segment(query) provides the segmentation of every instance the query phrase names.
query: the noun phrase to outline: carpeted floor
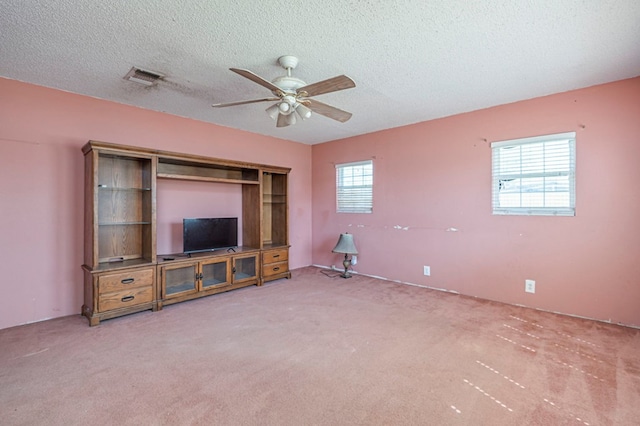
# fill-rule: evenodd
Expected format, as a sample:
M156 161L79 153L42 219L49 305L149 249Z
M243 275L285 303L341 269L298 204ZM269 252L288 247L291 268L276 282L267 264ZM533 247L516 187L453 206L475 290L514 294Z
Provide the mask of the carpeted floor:
M75 424L160 425L640 425L640 330L553 314L359 276L347 280L325 276L330 272L310 267L294 271L293 279L277 281L170 306L156 313L149 311L107 321L92 329L80 315L0 330L0 425L71 425Z

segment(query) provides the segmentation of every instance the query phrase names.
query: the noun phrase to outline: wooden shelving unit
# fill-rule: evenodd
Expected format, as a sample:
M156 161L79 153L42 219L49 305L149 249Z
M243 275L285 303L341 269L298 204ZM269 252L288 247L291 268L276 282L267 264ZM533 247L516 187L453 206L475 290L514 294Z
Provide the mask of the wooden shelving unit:
M262 245L262 282L282 278L290 278L290 272L288 266L288 249L283 249L283 245L288 247L288 216L287 183L288 174L275 170L263 170L262 195L262 228L263 232Z
M94 141L90 141L82 148L85 158L85 252L83 268L85 297L82 312L93 326L102 320L149 309L156 310L166 305L250 285L260 285L267 280L291 277L288 264L288 216L287 179L290 169L286 168L134 147ZM198 255L194 258L175 257L173 261L166 261L156 253L156 179L175 179L208 182L218 182L242 186L243 245L234 252Z

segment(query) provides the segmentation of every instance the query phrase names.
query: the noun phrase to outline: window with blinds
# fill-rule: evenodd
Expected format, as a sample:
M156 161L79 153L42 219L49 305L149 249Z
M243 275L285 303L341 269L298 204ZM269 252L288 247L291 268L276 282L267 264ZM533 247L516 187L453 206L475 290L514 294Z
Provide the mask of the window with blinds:
M370 160L358 162L339 164L336 165L336 181L337 213L372 213L373 185L373 162Z
M498 142L492 143L492 195L493 215L546 215L575 216L575 132L565 133Z

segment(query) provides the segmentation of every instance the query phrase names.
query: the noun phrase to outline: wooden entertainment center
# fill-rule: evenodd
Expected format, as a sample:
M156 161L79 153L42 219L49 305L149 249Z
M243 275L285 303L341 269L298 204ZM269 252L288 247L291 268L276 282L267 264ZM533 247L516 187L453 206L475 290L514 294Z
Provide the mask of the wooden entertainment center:
M266 281L291 277L288 260L288 208L287 183L289 168L241 162L99 142L90 140L82 149L85 159L85 189L84 292L83 315L87 317L91 326L98 325L103 320L149 309L156 311L167 305L251 285L261 285ZM186 255L181 253L161 255L157 254L156 213L157 179L173 179L234 184L242 186L242 245L232 249Z

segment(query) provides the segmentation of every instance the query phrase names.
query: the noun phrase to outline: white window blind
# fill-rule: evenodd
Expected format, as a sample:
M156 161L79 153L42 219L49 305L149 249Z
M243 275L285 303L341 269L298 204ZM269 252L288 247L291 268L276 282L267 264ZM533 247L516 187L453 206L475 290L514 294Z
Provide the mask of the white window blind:
M358 162L339 164L336 165L336 181L337 213L372 213L373 179L373 162L370 160Z
M575 216L575 132L542 136L492 143L492 193L493 214L504 215L552 215Z

